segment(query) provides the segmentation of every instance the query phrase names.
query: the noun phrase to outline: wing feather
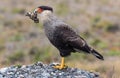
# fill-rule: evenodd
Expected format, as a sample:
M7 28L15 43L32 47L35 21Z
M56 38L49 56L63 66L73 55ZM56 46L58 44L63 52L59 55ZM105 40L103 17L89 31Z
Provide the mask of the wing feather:
M86 43L84 39L78 35L77 34L73 29L68 26L65 25L61 26L63 25L56 27L56 32L58 33L56 33L59 39L60 37L61 39L64 43L68 44L74 48L80 49L79 48L84 46Z

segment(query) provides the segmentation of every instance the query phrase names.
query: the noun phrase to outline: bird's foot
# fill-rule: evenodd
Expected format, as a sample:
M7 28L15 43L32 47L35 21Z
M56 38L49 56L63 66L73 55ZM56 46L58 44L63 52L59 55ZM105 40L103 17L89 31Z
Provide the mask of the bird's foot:
M53 68L61 70L64 69L65 69L69 66L63 65L58 64L54 66L53 67Z
M97 72L94 70L90 70L91 74L93 72Z

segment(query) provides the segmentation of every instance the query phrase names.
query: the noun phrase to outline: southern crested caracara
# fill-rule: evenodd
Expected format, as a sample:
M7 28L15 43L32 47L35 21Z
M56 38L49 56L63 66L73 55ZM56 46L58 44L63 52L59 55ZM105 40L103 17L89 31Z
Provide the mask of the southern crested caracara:
M79 52L83 51L85 53L92 54L98 58L99 59L104 60L103 56L100 54L95 50L89 46L88 45L85 40L81 37L67 24L55 16L54 17L53 10L51 7L45 6L40 6L34 10L34 13L39 15L40 18L45 30L46 35L50 41L59 51L62 58L61 64L59 65L54 66L54 68L61 69L65 68L64 57L68 56L72 53L70 52ZM36 16L35 18L37 18Z

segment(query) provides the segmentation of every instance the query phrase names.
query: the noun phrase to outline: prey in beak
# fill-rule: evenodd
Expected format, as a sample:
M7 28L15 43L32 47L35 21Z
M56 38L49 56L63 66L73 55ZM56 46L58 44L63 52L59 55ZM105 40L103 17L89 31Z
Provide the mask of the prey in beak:
M39 19L38 19L37 15L42 13L42 12L47 10L48 11L54 12L52 11L54 10L50 7L46 6L40 6L37 8L32 12L27 12L26 15L27 16L31 19L36 23L39 23Z
M39 23L39 20L37 16L37 11L35 9L34 12L27 12L25 15L29 17L31 19L36 23Z

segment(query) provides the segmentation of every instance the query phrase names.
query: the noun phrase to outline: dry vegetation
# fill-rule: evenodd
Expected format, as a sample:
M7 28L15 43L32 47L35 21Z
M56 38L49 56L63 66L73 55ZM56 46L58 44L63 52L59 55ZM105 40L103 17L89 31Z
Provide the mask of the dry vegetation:
M22 64L29 64L38 61L44 61L42 62L49 63L55 61L59 62L59 54L56 48L53 47L46 38L41 24L34 24L31 20L24 16L25 12L33 10L36 7L40 5L48 5L54 7L56 15L58 16L74 27L78 33L80 33L81 36L86 39L88 43L102 53L105 58L105 61L100 61L90 55L81 54L75 53L77 54L72 54L72 56L66 58L67 64L68 65L72 67L77 67L81 69L92 70L99 72L100 72L101 76L101 78L120 78L120 48L120 8L119 10L120 4L120 0L67 0L38 0L3 0L0 4L0 57L0 67L3 67L15 64L17 65Z

